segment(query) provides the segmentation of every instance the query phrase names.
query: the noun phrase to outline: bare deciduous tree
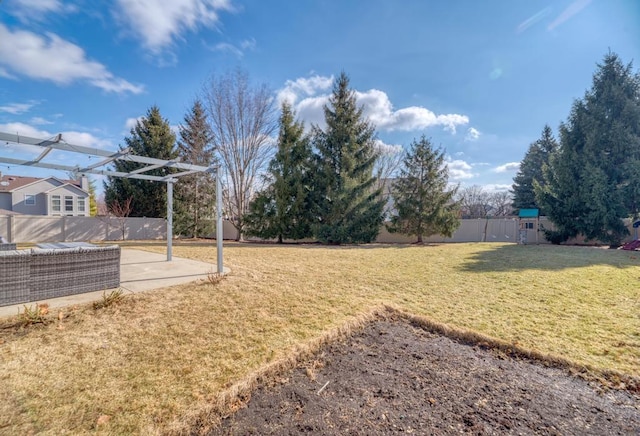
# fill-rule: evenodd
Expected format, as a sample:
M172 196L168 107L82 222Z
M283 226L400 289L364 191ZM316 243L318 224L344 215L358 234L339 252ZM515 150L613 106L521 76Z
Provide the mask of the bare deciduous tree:
M460 189L458 197L461 203L461 210L464 218L486 218L491 209L490 194L484 190L480 185L473 185Z
M396 177L404 156L404 151L401 145L395 146L382 143L382 141L376 140L376 151L378 155L374 169L377 181L377 188L381 189L382 195L385 202L384 215L389 216L393 207L393 203L391 200L393 179Z
M243 238L243 215L248 212L249 203L260 179L259 175L263 172L274 150L272 137L277 127L277 118L272 93L265 84L253 86L250 82L247 74L241 70L236 70L220 76L213 75L202 89L202 99L205 103L208 113L208 119L213 137L213 142L222 165L222 178L226 210L238 232L238 241Z
M497 191L489 194L489 203L491 206L491 215L497 217L505 217L513 215L513 198L512 194L508 191Z
M461 202L461 210L464 218L475 218L500 217L512 216L513 211L512 203L513 199L510 191L501 191L491 192L478 185L474 185L463 188L459 192L458 198Z
M119 229L121 232L123 242L126 238L126 229L127 219L132 211L132 197L130 197L125 200L121 202L121 201L117 199L112 202L108 207L109 213L115 217L117 221Z

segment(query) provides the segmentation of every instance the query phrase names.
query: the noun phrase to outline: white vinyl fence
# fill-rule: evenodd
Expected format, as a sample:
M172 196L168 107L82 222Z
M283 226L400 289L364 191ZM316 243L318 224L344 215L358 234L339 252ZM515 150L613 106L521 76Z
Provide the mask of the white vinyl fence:
M124 227L124 239L132 240L166 239L166 220L161 218L147 218L87 217L64 216L60 217L17 215L0 215L0 234L11 242L17 243L40 242L69 242L122 240Z
M124 226L125 240L143 240L166 239L166 220L161 218L74 217L70 216L56 217L17 215L0 215L0 234L12 243L43 242L70 242L123 240L122 227ZM425 242L437 243L448 242L518 242L520 235L520 221L516 218L496 218L494 219L464 219L451 238L440 236L434 236L424 239ZM417 238L396 234L391 234L383 226L375 242L382 243L414 243ZM528 244L547 244L543 232L535 229L525 230ZM224 239L229 240L237 239L237 231L229 221L225 221L223 227ZM541 227L551 229L554 225L542 216L539 221ZM571 244L586 244L584 240L578 238L567 242ZM629 224L631 235L635 233ZM214 238L216 233L212 233L209 237ZM248 238L255 241L260 239ZM592 241L587 244L596 244ZM632 240L632 235L627 240Z

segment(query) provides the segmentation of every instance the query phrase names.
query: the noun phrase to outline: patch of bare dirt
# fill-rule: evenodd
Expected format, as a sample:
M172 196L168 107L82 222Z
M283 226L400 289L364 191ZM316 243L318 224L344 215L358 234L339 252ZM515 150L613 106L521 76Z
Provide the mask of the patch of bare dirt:
M483 347L466 345L412 326L407 321L387 321L372 322L361 332L343 342L330 345L315 357L288 374L278 384L258 388L246 406L224 420L210 435L291 435L295 434L334 435L439 434L467 433L478 434L640 435L640 400L627 392L607 390L570 375L567 370L547 367L528 361L510 358Z

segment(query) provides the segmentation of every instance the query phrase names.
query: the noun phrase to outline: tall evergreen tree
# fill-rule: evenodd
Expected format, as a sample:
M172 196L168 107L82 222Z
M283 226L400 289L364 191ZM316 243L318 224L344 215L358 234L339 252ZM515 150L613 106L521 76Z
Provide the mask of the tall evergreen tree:
M214 229L216 203L215 190L215 179L211 173L196 173L181 177L175 188L175 216L174 220L175 232L184 236L199 237L210 235ZM196 98L191 109L184 117L184 123L179 126L179 134L177 152L183 162L203 166L213 166L217 164L213 142L213 135L209 126L205 109L201 101Z
M304 128L302 123L295 120L295 115L290 105L286 102L282 104L279 123L278 150L269 165L268 176L270 183L268 187L257 195L250 205L250 212L245 216L246 230L247 234L265 239L277 238L278 242L282 243L284 238L298 240L312 236L311 227L313 213L309 194L312 181L312 172L311 163L312 153L309 139L304 136Z
M454 200L458 187L450 188L448 184L448 168L445 164L444 152L434 148L429 140L423 136L419 141L413 141L410 149L405 155L402 168L399 176L396 180L393 188L396 213L391 219L391 223L388 227L389 231L417 237L417 243L423 242L423 238L438 234L451 237L460 224L459 215L459 203Z
M637 163L640 156L640 74L633 72L631 63L625 66L616 54L608 53L594 75L592 86L581 100L575 101L566 123L561 125L560 133L561 145L545 174L545 186L536 186L536 198L556 226L557 230L546 232L553 242L562 242L579 234L583 235L589 240L597 240L617 246L628 232L621 219L638 214L640 184L636 177L638 173Z
M104 184L106 205L110 207L115 201L125 202L130 197L132 200L130 217L166 217L166 184L138 179L108 177ZM170 160L177 158L175 147L175 134L171 131L168 121L161 116L159 108L154 105L147 112L146 116L136 122L135 126L130 130L130 136L125 138L126 145L134 155ZM114 164L114 171L128 173L141 167L141 164L124 160L116 160ZM145 175L166 176L176 171L171 168L157 168L145 172ZM125 149L121 145L120 150Z
M514 196L513 203L514 208L519 209L540 208L535 198L534 181L544 188L544 183L543 167L549 163L550 156L557 150L559 146L550 127L545 125L540 138L531 144L520 165L519 171L514 178L514 183L512 187L512 191ZM540 214L545 215L544 209Z
M323 131L316 127L313 130L313 140L317 152L316 199L319 209L319 222L314 228L317 239L325 243L337 244L344 243L365 243L373 241L377 236L383 217L383 205L380 189L374 189L373 168L377 158L374 148L374 128L363 116L363 109L357 107L355 92L349 88L349 78L343 71L335 84L328 105L324 106L325 120L328 127Z

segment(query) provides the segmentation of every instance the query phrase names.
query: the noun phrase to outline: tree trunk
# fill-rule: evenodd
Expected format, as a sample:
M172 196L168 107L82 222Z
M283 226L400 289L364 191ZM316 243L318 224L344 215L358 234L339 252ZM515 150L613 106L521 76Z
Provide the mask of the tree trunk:
M423 243L423 238L422 234L419 234L417 239L417 243Z

